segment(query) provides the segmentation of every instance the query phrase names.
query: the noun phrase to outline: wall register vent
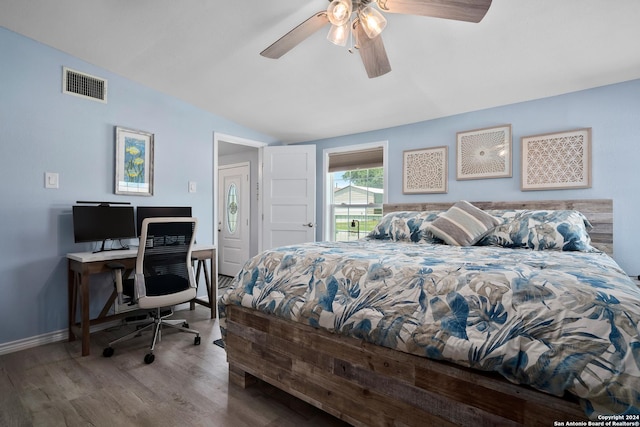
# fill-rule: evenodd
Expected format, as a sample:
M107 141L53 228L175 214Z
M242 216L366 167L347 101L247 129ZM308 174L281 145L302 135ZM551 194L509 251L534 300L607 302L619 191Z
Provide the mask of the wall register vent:
M105 103L107 103L107 80L67 68L63 66L63 93L69 94Z

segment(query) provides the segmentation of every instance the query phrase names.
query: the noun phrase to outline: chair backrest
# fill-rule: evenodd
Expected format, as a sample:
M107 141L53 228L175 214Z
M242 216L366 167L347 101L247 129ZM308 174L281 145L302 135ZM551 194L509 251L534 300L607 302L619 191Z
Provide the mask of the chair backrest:
M135 293L138 304L141 308L153 308L179 304L195 298L196 286L191 254L196 232L197 219L189 217L156 217L143 220L136 265L135 278Z

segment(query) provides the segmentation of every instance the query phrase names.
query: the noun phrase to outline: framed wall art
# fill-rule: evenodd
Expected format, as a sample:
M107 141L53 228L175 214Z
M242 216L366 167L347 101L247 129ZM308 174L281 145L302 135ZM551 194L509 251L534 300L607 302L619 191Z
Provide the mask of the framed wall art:
M591 188L591 127L577 130L522 137L522 164L521 187L522 191L537 190L570 189Z
M456 180L512 177L512 140L511 125L503 125L503 126L466 131L457 133L456 160Z
M448 147L443 146L424 149L403 151L403 193L407 194L428 193L447 193L447 181Z
M153 196L154 152L154 135L151 133L119 127L116 127L115 182L115 194Z

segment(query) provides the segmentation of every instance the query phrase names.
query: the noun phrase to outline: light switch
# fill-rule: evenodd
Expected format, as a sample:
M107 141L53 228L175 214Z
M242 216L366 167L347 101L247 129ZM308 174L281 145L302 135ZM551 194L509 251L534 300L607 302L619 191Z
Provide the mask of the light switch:
M47 172L45 174L45 188L50 189L58 189L59 187L59 173Z
M196 193L197 189L197 185L196 182L192 181L189 181L188 188L189 193Z

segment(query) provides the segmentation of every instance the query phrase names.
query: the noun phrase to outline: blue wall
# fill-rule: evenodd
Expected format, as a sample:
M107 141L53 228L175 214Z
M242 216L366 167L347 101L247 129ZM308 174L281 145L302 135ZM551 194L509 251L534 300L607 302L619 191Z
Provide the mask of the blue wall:
M0 220L2 236L0 243L0 344L67 329L66 253L88 249L87 245L73 244L71 207L76 200L91 199L130 202L134 205L191 205L199 219L198 242L209 243L213 240L212 213L213 131L274 144L273 139L98 68L0 27ZM389 202L479 200L514 200L588 198L612 198L614 202L614 257L629 274L640 274L635 245L640 236L634 226L640 206L638 167L640 156L640 80L398 127L312 142L318 146L318 184L322 183L321 166L323 148L389 140ZM582 128L593 127L593 185L592 189L520 192L520 138L527 135ZM513 137L513 178L464 181L455 181L455 132L499 125L512 123ZM115 125L152 132L155 136L155 193L152 198L113 195L114 131ZM449 145L449 193L437 195L402 195L402 151L441 145ZM109 79L109 104L103 104L61 94L62 66ZM44 172L59 172L60 190L44 189ZM187 192L187 181L196 181L199 189L194 195ZM318 191L318 218L321 218L322 196ZM92 287L93 296L101 286Z
M111 73L0 27L0 225L0 344L67 329L67 286L66 253L88 250L91 246L73 243L71 207L77 200L128 201L134 205L190 205L199 220L198 243L213 242L212 193L213 131L271 143L273 139ZM155 189L153 197L114 195L114 126L119 126L151 132L155 134ZM62 94L62 66L108 79L108 104ZM59 172L60 189L44 189L44 172ZM197 181L197 193L188 193L188 181ZM92 287L92 296L99 297L100 285Z
M389 170L388 199L390 203L403 203L427 201L456 201L462 199L473 201L540 200L554 199L611 198L614 203L614 258L628 274L640 275L640 261L635 242L640 241L640 234L634 223L639 222L640 200L640 80L626 82L553 97L468 113L404 126L310 142L317 145L317 182L322 183L322 152L325 148L389 140ZM592 127L592 189L520 192L521 154L520 137L588 127ZM511 123L513 142L513 178L456 181L456 132L496 126ZM406 195L402 193L402 156L404 150L443 146L449 146L448 194L418 195ZM318 196L317 217L322 216L322 199ZM319 228L318 239L323 235Z

